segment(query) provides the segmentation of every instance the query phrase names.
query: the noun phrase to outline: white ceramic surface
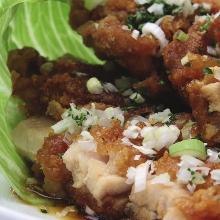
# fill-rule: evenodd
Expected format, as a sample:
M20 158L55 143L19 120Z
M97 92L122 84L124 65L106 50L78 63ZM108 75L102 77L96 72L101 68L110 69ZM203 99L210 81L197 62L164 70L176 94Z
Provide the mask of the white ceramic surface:
M22 204L22 202L17 199L10 191L10 188L8 184L2 175L0 173L0 220L57 220L57 218L43 214L36 208L28 205Z

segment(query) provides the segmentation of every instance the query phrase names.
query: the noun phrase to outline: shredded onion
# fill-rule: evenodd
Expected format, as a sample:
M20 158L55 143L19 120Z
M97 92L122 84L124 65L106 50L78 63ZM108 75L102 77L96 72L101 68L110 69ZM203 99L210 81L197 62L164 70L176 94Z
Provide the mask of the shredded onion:
M143 26L142 31L143 35L145 35L152 34L155 38L159 40L160 44L161 50L168 45L169 41L167 40L164 32L161 28L161 27L154 23L151 23L149 22L147 23Z
M211 178L215 181L214 184L215 185L219 185L220 183L220 169L214 169L216 170L212 170L211 173Z

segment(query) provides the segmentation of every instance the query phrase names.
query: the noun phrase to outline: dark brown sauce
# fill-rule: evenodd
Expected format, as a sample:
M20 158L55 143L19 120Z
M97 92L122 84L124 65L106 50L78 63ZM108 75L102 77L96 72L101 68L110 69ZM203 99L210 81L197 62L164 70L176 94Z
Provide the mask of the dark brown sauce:
M58 204L57 205L51 206L37 206L37 208L40 210L38 211L46 215L50 215L54 216L58 219L63 220L86 220L86 218L85 218L80 214L79 213L76 207L73 206L75 210L75 212L69 212L64 216L59 216L58 213L61 213L67 206L68 205ZM18 200L27 205L31 205L30 206L32 205L28 204L24 201L17 195L13 189L11 189L11 192ZM34 206L35 207L36 209L36 206Z
M47 214L55 216L59 219L62 220L84 220L86 219L79 215L79 213L77 211L77 210L75 207L76 211L74 212L69 212L66 216L62 217L58 217L57 214L58 213L60 213L67 207L63 206L60 206L56 207L46 207L47 212L48 212Z

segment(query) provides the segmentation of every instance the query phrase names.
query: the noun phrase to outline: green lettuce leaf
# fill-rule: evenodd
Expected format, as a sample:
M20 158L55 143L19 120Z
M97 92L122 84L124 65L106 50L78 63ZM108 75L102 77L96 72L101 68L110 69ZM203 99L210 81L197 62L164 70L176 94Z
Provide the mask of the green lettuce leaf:
M25 117L21 110L20 105L21 101L11 97L12 91L12 83L9 71L7 67L7 59L8 53L11 49L20 48L27 46L33 47L40 52L40 54L50 59L54 59L66 53L71 54L78 59L84 62L92 64L103 64L103 61L99 60L91 49L86 47L83 43L81 36L72 30L68 23L68 16L70 8L69 1L57 0L0 0L0 46L1 50L0 55L0 172L4 174L13 189L21 199L32 204L41 204L49 201L39 198L27 190L24 186L29 175L29 170L27 166L16 150L16 148L12 142L10 136L11 130L18 122Z

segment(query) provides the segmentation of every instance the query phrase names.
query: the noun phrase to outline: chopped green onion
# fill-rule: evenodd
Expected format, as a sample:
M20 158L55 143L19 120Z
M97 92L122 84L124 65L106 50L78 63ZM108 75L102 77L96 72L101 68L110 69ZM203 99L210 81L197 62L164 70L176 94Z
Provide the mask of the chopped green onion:
M176 32L174 36L174 39L178 40L182 42L184 42L188 40L189 39L189 35L184 32L181 30L180 30Z
M86 86L87 84L87 87L88 91L92 94L101 94L103 91L103 87L101 83L96 77L93 77L88 80Z
M47 62L43 64L42 64L40 68L41 73L49 73L53 70L54 64L51 62Z
M204 24L200 27L200 32L205 32L210 28L212 21L211 22L211 17L210 16L206 16L206 20Z
M213 74L213 71L209 68L207 67L203 69L203 74L205 75L209 75Z
M175 144L174 144L169 147L169 153L171 157L176 157L184 155L188 155L193 156L199 159L204 160L206 159L207 155L205 144L201 141L196 139L187 139L189 140L184 140Z
M141 104L145 102L145 100L142 95L136 92L137 93L133 93L129 98L133 101L138 104Z

